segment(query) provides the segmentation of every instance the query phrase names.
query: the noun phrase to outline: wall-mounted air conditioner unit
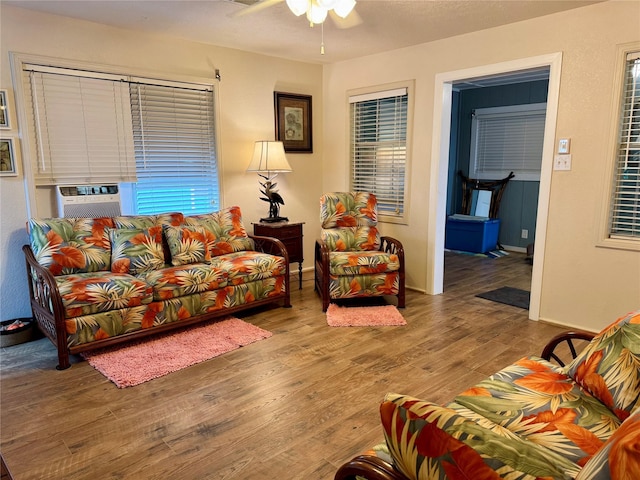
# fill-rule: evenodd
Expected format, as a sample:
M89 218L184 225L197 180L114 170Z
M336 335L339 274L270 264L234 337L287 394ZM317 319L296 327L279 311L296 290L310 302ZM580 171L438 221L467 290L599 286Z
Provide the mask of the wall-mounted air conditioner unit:
M56 192L58 208L58 215L61 217L83 217L90 218L119 216L121 212L120 199L120 195L118 185L94 185L72 186L64 185L66 186L56 186Z

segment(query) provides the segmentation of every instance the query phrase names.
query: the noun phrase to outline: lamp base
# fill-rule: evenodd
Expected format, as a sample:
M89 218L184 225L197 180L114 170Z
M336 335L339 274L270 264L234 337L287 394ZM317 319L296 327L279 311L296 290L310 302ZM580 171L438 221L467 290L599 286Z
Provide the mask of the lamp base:
M271 217L261 218L260 221L264 223L271 223L284 222L289 221L287 217L276 216L278 217Z

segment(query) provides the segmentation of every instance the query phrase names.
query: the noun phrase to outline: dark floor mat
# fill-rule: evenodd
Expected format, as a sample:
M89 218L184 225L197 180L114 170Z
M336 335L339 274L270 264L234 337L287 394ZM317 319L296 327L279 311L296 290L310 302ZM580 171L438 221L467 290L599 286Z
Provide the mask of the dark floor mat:
M530 301L530 292L528 291L510 287L503 287L479 294L475 296L492 301L514 306L528 310Z

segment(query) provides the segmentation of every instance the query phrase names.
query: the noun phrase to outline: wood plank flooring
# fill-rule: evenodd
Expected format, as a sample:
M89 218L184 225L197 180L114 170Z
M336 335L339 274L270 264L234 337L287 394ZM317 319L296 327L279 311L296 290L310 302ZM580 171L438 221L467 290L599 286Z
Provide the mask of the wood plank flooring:
M474 297L476 293L504 286L529 289L531 268L520 253L495 260L448 253L445 258L445 293L436 297L408 291L406 309L402 312L408 323L405 327L361 328L328 328L310 273L303 274L303 289L292 291L292 308L257 309L239 317L274 333L273 337L162 378L131 388L119 389L80 358L74 358L72 368L57 372L54 346L46 338L1 350L1 454L13 480L48 479L331 479L339 465L382 440L377 407L386 392L406 393L436 402L448 402L453 396L524 355L539 354L546 342L563 328L527 320L527 311Z

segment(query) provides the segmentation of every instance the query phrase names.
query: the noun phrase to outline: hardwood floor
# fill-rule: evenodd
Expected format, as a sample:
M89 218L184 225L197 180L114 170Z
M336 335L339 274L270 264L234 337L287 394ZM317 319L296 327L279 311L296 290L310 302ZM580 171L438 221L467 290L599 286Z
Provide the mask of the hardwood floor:
M382 440L377 407L386 392L406 393L436 402L448 402L453 396L524 355L539 354L546 342L562 328L528 320L525 310L474 297L476 293L503 286L529 289L531 267L519 253L495 260L447 253L445 260L445 293L436 297L408 291L405 327L361 328L328 328L319 298L313 290L312 272L303 275L303 289L292 291L292 309L278 308L248 312L242 319L275 333L271 338L133 388L119 389L80 358L74 358L71 369L56 372L56 350L46 338L1 350L1 454L13 479L331 479L339 465Z

